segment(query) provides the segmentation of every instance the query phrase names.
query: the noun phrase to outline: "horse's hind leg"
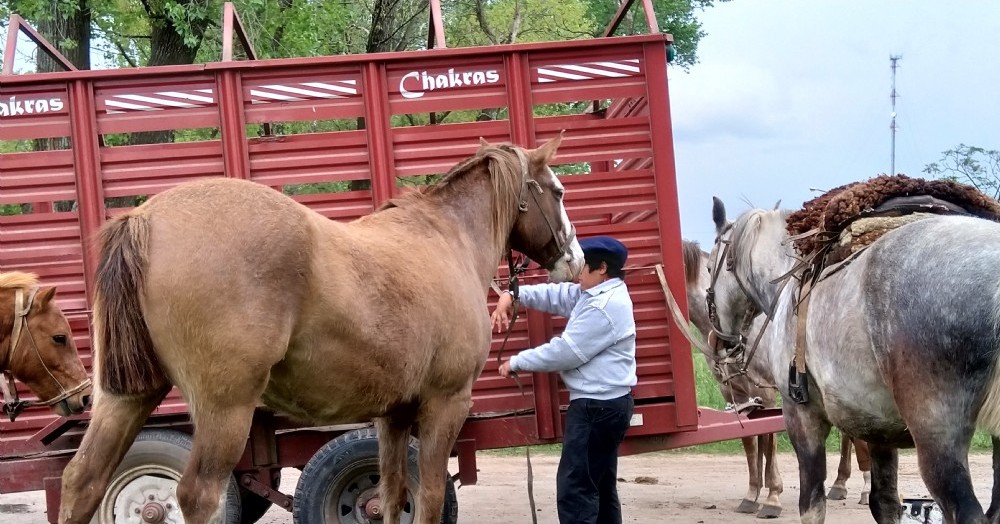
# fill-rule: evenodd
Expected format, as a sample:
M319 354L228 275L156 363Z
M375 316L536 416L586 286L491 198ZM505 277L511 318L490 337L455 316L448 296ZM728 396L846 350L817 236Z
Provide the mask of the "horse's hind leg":
M784 418L788 434L795 450L799 465L800 484L799 509L802 524L821 524L825 521L826 501L824 490L824 482L826 478L826 457L825 442L830 430L830 423L819 414L812 405L799 405L788 401L783 407Z
M852 439L856 453L857 461L859 469L862 473L863 480L864 484L860 495L859 504L865 505L869 505L869 500L871 488L871 479L872 461L868 443L861 439Z
M757 512L761 505L757 501L762 485L762 477L760 459L762 456L758 449L756 437L742 437L742 442L747 462L749 482L747 493L736 510L740 513L753 514Z
M838 474L836 479L828 494L828 498L832 500L844 500L847 496L846 482L850 478L851 472L851 459L852 441L850 437L845 434L841 433L841 453L838 468Z
M379 438L379 470L380 474L379 487L384 521L388 523L398 522L401 517L401 512L407 498L408 456L409 439L416 415L416 405L409 404L398 408L386 416L374 419Z
M148 417L169 391L169 386L142 396L122 396L101 392L93 409L90 423L78 451L64 470L62 479L62 497L59 514L60 524L89 523L105 492L111 477Z
M419 409L417 424L420 442L419 459L420 481L418 511L414 524L439 524L444 500L448 458L471 406L471 383L467 389L450 396L439 396L424 399ZM392 521L385 524L397 524Z
M993 452L993 485L991 499L991 503L986 514L991 524L1000 524L1000 438L991 435L991 440Z
M777 437L774 433L759 436L760 444L759 448L766 461L765 475L766 485L768 489L768 495L763 505L757 515L758 518L776 518L780 516L782 511L780 496L783 491L783 482L778 468L777 459Z
M950 524L985 524L987 520L975 495L967 465L968 446L972 436L973 429L969 428L956 439L949 439L946 443L932 431L928 434L913 432L921 475L933 498L940 504L946 522ZM876 488L873 474L873 496ZM948 424L939 420L935 423ZM874 446L872 446L874 460Z
M895 524L899 522L901 517L901 507L897 488L898 466L898 451L894 448L885 445L871 444L869 448L871 463L872 498L870 500L870 510L875 521L880 524Z
M261 383L259 389L249 387L232 389L241 393L225 398L196 398L197 405L193 406L194 438L190 458L177 489L177 495L186 524L206 524L219 508L219 502L234 467L239 460L245 448L259 392L264 388Z

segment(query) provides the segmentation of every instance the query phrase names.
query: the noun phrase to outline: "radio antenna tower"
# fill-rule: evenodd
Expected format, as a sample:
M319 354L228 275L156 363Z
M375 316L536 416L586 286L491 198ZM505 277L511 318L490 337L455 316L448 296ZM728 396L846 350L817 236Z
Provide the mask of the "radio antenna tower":
M890 97L892 106L890 130L891 130L891 164L890 175L895 175L895 138L898 127L896 123L896 111L895 106L898 95L896 88L896 71L898 67L898 61L902 59L902 55L891 55L890 57L892 76L892 85Z

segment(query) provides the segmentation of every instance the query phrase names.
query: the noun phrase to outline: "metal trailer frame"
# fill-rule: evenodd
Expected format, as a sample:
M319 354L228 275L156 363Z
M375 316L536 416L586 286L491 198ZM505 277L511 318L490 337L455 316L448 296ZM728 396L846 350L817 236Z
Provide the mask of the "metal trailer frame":
M225 3L222 62L119 70L78 71L16 14L11 18L0 85L0 141L66 137L73 148L0 154L0 204L32 204L29 214L0 217L0 270L30 270L60 289L59 302L70 319L85 365L90 366L90 316L96 260L93 235L106 219L126 208L107 208L105 198L155 194L183 181L212 175L251 179L279 190L289 185L367 180L371 189L298 195L293 197L334 220L350 220L368 213L406 188L408 177L441 174L478 147L477 137L532 147L566 130L557 161L575 174L563 177L568 211L581 236L613 233L631 248L628 282L635 305L639 383L635 389L635 415L620 453L636 454L784 430L779 410L762 410L745 417L696 405L691 348L669 315L665 292L684 289L684 282L667 75L667 52L673 38L658 31L650 0L642 0L650 35L611 37L633 2L623 4L602 37L586 40L446 49L439 0L431 0L428 50L329 57L258 60L232 5ZM496 337L486 368L474 387L474 406L455 446L461 484L476 483L476 450L560 442L568 396L554 373L525 376L525 394L495 373L500 337ZM61 471L79 444L88 414L62 418L35 407L13 423L0 420L0 493L45 489L50 522L58 513ZM284 467L302 468L318 448L354 426L306 428L261 408L256 414L245 453L236 469L242 487L290 510L292 498L273 488L272 475ZM68 71L12 76L17 33L23 32ZM533 310L516 323L509 342L510 351L541 344L561 329L565 322ZM208 138L154 145L108 145L115 134L176 129L213 129ZM147 426L192 431L183 401L175 390L152 415ZM366 125L344 130L282 135L271 132L283 122L360 120ZM501 119L439 124L442 112L499 108ZM546 104L571 103L587 108L571 116L544 116ZM429 114L430 124L408 125L403 115ZM239 39L249 60L233 61L233 38ZM72 211L57 210L60 201L75 201ZM528 271L527 282L540 281L541 273ZM678 293L675 301L686 310L686 294ZM667 282L657 279L656 265L662 265Z

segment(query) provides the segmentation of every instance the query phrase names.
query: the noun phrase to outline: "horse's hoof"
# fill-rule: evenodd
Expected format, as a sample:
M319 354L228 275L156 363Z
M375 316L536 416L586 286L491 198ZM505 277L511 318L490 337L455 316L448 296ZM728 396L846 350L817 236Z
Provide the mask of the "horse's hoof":
M749 514L753 514L757 512L761 505L756 502L747 499L743 499L740 504L736 510L736 512L740 513Z
M847 497L847 492L846 488L837 486L832 486L829 491L827 498L831 500L845 500Z
M756 517L760 519L771 519L779 517L781 515L782 509L780 506L774 506L765 504L761 508Z
M861 495L860 499L858 503L861 505L869 505L869 492L862 492Z

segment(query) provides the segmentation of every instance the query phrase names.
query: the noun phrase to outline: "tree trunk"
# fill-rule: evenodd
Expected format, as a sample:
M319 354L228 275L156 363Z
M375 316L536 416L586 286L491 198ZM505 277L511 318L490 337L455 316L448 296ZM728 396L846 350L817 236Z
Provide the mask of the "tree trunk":
M90 69L90 34L91 14L87 0L79 0L78 6L67 5L56 9L52 16L38 21L36 30L71 63L78 69ZM37 151L60 150L69 149L71 145L68 137L54 137L52 138L41 138L33 140L33 149ZM40 47L37 54L36 67L37 72L54 72L65 71L64 67ZM54 211L72 211L75 201L54 202Z

